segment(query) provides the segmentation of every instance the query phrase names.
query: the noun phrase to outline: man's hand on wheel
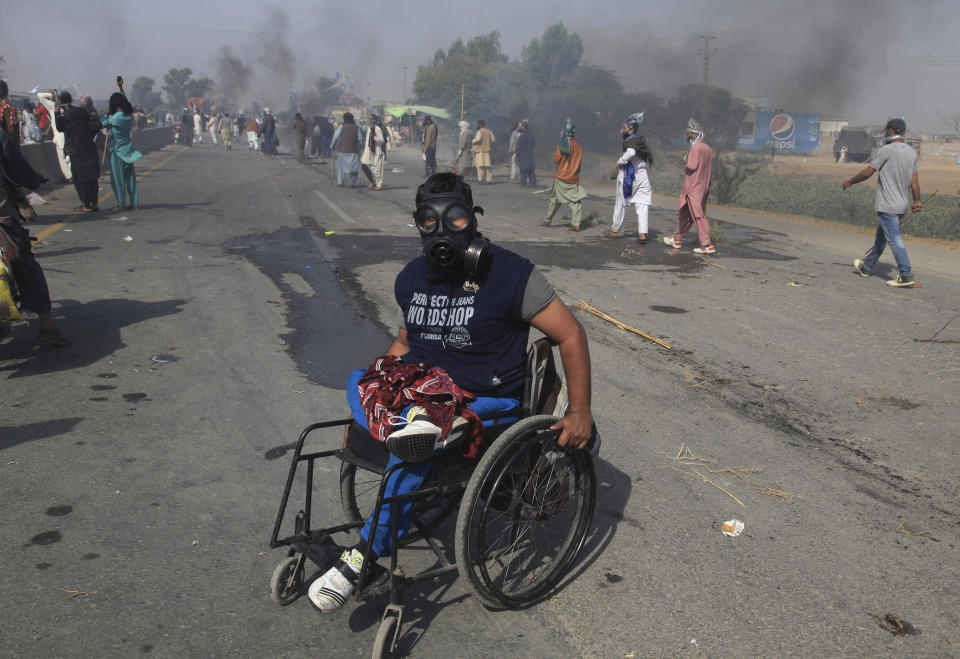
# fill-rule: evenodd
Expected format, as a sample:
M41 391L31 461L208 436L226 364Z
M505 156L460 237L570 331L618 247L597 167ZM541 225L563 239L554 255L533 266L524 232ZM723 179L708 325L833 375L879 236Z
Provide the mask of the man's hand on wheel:
M591 436L591 419L590 414L578 411L568 411L566 415L559 421L551 426L550 430L560 430L561 432L557 442L559 446L580 449L586 448Z

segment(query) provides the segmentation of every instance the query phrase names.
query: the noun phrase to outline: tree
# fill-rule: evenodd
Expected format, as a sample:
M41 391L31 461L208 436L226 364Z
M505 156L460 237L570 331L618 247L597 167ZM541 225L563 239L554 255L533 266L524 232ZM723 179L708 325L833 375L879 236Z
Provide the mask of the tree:
M522 50L521 61L535 89L543 94L559 87L568 81L579 65L583 52L583 44L581 38L575 33L569 33L562 22L549 27L539 39L535 38Z
M139 76L133 83L130 89L130 100L134 105L138 105L149 111L159 106L162 102L162 98L159 92L154 91L155 79L144 76Z
M707 134L707 139L722 137L725 145L732 149L735 145L743 121L749 109L743 101L733 96L729 90L717 87L709 87L709 117L699 119ZM698 84L689 84L678 89L674 98L670 102L669 107L674 116L698 118L702 110L703 86Z
M192 73L192 69L188 68L176 69L178 68L172 68L164 75L162 88L167 95L168 101L171 105L178 107L183 107L189 95L187 89Z
M474 37L467 42L466 47L466 52L467 56L479 61L484 64L500 61L504 62L508 61L507 56L502 53L500 45L500 33L495 30L487 34Z
M204 77L199 79L190 79L187 83L185 89L187 94L187 98L206 98L208 92L214 88L214 81L208 77Z

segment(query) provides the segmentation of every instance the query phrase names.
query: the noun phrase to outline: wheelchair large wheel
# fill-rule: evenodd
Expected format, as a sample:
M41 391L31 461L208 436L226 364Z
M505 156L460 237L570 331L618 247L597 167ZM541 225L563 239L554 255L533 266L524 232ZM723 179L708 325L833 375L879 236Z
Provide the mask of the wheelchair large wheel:
M511 427L492 444L478 464L462 499L456 530L456 553L459 570L474 594L488 607L499 609L518 607L539 600L558 584L582 548L592 518L596 494L595 474L590 454L584 450L562 450L555 445L558 432L548 429L557 420L550 416L535 416L523 420Z
M341 505L348 521L357 522L366 520L376 502L382 476L344 461L341 465L340 482ZM455 491L447 493L437 493L415 501L415 517L420 521L421 529L412 528L410 533L400 540L400 544L404 545L418 540L438 526L456 507L460 499L460 492Z

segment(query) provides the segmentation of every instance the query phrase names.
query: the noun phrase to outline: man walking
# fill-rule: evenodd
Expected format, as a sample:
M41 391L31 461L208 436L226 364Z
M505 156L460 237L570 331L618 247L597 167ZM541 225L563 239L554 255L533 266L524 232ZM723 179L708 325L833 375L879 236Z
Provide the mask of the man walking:
M293 126L297 151L297 157L299 163L305 163L305 150L307 135L307 123L299 112L294 116Z
M363 145L361 141L359 128L351 112L344 112L343 121L337 128L332 139L331 146L337 153L337 184L342 187L345 174L349 176L350 187L356 186L360 166L359 155Z
M244 127L248 142L248 151L256 151L258 148L258 138L260 130L259 122L252 116L246 123Z
M260 125L260 131L262 138L261 148L266 158L270 158L277 153L278 140L276 133L277 126L274 116L270 113L270 109L265 107L263 116Z
M80 206L73 208L74 212L99 211L98 200L99 195L98 182L100 172L98 152L93 138L102 128L99 118L72 104L72 95L68 92L60 92L55 109L55 123L58 131L64 134L64 155L70 158L71 175L80 201Z
M713 254L716 250L711 241L709 223L705 213L711 180L713 150L705 143L703 129L692 117L687 124L686 139L690 146L690 151L682 158L685 167L684 178L678 209L678 228L675 234L664 237L664 243L678 250L682 245L682 239L694 224L696 225L700 246L692 251L698 254Z
M217 139L218 125L218 115L211 113L206 120L206 127L212 143L215 147L218 144Z
M378 191L382 189L384 167L386 156L387 137L383 126L379 121L379 117L375 114L371 114L362 152L361 163L365 168L365 172L370 180L367 188Z
M509 151L511 158L510 180L515 180L519 178L519 169L517 163L517 157L516 153L517 141L520 135L521 123L518 121L510 135L509 142Z
M563 124L560 141L555 150L553 160L556 164L555 178L548 205L547 216L537 219L542 226L550 226L552 219L562 203L569 204L571 211L571 231L579 232L583 230L582 223L582 200L588 196L580 183L580 173L583 150L575 139L576 125L569 117Z
M16 185L34 190L46 180L32 168L6 133L0 130L0 224L5 250L13 255L12 272L20 291L22 307L38 314L41 327L37 341L57 347L64 347L72 345L53 324L51 315L52 305L45 274L32 253L29 232L21 223L21 216L17 206L19 195Z
M520 176L520 188L536 187L536 179L535 164L533 152L535 144L535 139L533 134L530 130L529 121L525 120L521 122L520 131L516 144L516 160Z
M639 112L627 117L621 131L623 153L617 162L613 177L617 180L615 203L611 229L603 234L607 238L616 239L620 238L627 205L633 205L638 218L638 243L645 244L647 239L649 208L652 203L652 190L649 179L648 170L653 161L647 141L638 131L644 119L644 112Z
M194 116L191 110L185 107L181 116L181 135L183 140L183 144L188 147L192 147L194 136Z
M200 111L195 111L192 117L193 121L193 131L194 139L198 145L203 143L204 120Z
M495 141L493 134L490 130L485 128L485 122L482 120L477 120L477 131L474 137L473 142L472 150L474 154L474 164L477 170L477 179L480 184L488 183L492 183L491 162L491 155L492 145Z
M234 123L229 113L224 113L220 119L219 126L221 136L225 150L232 150L233 126Z
M853 185L869 179L875 172L879 172L875 206L878 218L878 225L874 246L864 259L856 259L853 266L861 276L868 277L883 251L886 243L890 244L899 272L897 278L885 282L891 287L913 287L915 283L906 249L900 231L900 223L909 206L908 191L913 195L912 213L920 212L922 208L918 177L918 154L904 140L906 125L903 119L895 118L888 121L885 128L885 145L878 150L866 168L852 178L843 182L842 186L844 190Z
M438 128L429 115L426 115L423 121L423 151L425 158L425 176L428 178L437 172L436 155L438 136Z
M473 136L467 121L461 120L458 125L460 129L457 154L453 171L453 173L464 175L469 167L470 161L470 149Z

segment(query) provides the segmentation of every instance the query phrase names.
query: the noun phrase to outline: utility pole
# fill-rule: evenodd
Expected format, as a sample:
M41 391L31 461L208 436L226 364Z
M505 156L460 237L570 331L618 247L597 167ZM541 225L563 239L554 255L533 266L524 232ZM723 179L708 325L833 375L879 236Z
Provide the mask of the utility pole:
M710 49L710 41L716 38L715 36L703 35L699 35L698 38L702 39L704 43L703 48L695 53L704 59L704 72L703 95L701 124L706 127L709 117L709 61L711 56L717 53L717 49Z
M406 104L406 99L407 71L407 66L403 66L404 77L403 90L403 94L402 103Z

